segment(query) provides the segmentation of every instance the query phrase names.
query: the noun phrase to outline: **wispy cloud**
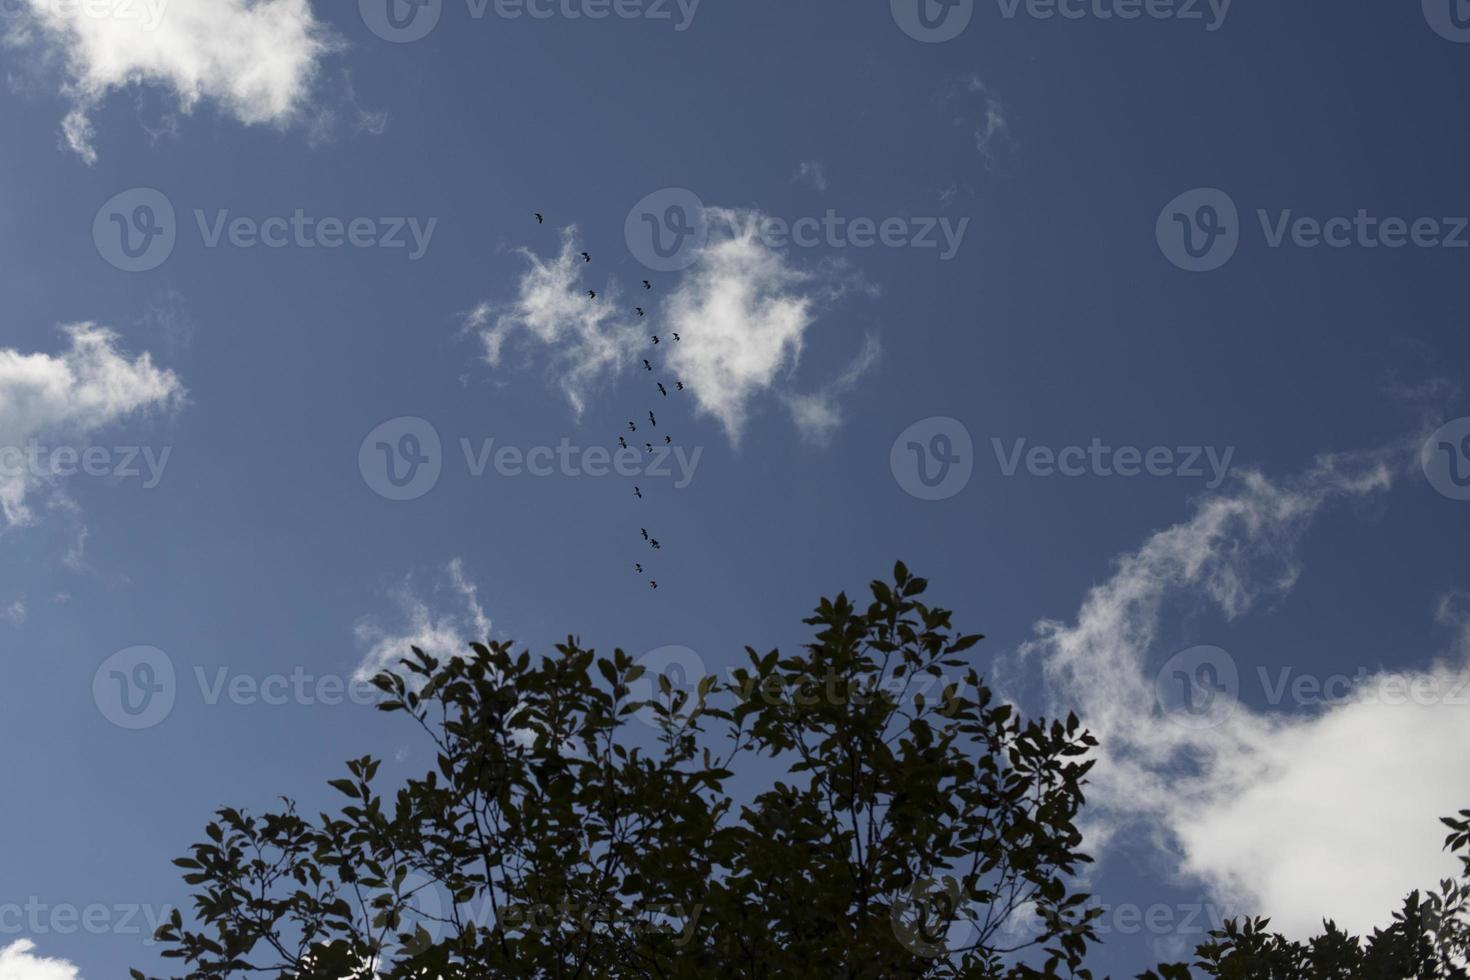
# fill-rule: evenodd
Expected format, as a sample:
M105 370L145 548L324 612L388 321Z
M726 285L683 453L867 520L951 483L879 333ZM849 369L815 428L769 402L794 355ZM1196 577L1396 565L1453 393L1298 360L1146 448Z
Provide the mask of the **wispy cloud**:
M38 47L62 65L64 93L73 104L61 127L66 144L90 164L96 161L92 112L113 91L139 85L159 86L171 92L186 114L202 101L211 101L243 123L284 126L296 121L308 99L322 57L335 45L306 0L148 0L132 4L84 5L55 3L50 0L20 0L30 16L16 21L7 41L16 48Z
M634 361L633 355L645 338L640 327L633 323L619 302L621 295L617 285L589 286L582 280L588 265L581 257L575 226L563 232L561 251L549 261L524 248L517 251L529 265L519 281L517 299L507 304L482 303L466 316L465 326L479 334L488 363L499 366L508 343L521 333L551 352L551 370L579 417L597 389L615 378ZM596 300L588 297L588 291L598 293Z
M840 397L851 391L873 368L881 358L881 345L875 335L868 335L856 356L838 376L814 393L785 395L784 400L802 438L810 444L825 447L845 420Z
M161 340L164 350L172 355L191 347L197 326L185 296L177 290L169 289L153 296L137 324L145 331L156 336Z
M44 958L34 955L35 944L28 940L19 940L0 950L0 978L7 980L81 980L76 967L64 960Z
M825 192L828 188L827 174L824 165L817 161L804 161L800 165L794 179L808 183L819 192Z
M353 628L363 657L354 677L360 680L369 680L385 669L394 668L415 646L434 658L445 660L466 654L471 641L483 642L490 637L491 623L479 601L478 590L466 574L462 560L455 557L435 576L427 592L420 592L412 574L390 596L397 608L395 615L363 617Z
M958 104L957 114L953 121L954 126L971 131L976 148L988 167L995 163L999 152L1010 139L1009 116L1005 105L980 76L971 73L945 89L939 97L944 104Z
M34 516L27 497L45 486L54 486L56 478L15 461L15 453L24 451L31 440L81 439L133 416L181 405L185 390L175 373L156 367L147 352L132 358L118 347L118 337L112 331L89 322L62 327L70 347L58 354L24 354L12 348L0 348L0 451L10 452L9 464L0 469L0 526L28 523Z
M1356 693L1317 711L1256 711L1242 704L1214 727L1186 727L1163 715L1156 702L1154 674L1171 651L1160 649L1170 602L1206 602L1231 619L1244 615L1263 599L1288 594L1303 572L1297 546L1315 517L1331 502L1383 493L1410 464L1413 452L1405 446L1376 451L1322 456L1306 473L1279 483L1253 471L1240 474L1232 490L1203 500L1189 520L1151 535L1139 549L1120 558L1112 577L1090 590L1072 623L1044 621L1022 654L1040 658L1054 709L1074 708L1101 741L1091 795L1101 834L1140 826L1177 857L1180 874L1202 881L1223 903L1264 913L1289 934L1306 935L1320 928L1323 915L1354 931L1381 925L1407 892L1442 878L1454 865L1441 851L1437 818L1464 806L1463 788L1446 775L1470 769L1470 713L1445 699L1418 704L1371 696L1398 682L1437 683L1439 691L1469 690L1470 621L1453 601L1443 606L1441 617L1463 631L1449 660L1367 677Z

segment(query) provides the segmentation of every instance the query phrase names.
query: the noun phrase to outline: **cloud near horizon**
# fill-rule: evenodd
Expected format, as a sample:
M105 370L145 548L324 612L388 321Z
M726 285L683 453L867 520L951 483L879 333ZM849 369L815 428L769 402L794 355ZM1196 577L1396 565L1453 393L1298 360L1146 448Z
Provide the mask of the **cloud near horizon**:
M1092 778L1093 845L1126 828L1142 828L1185 878L1201 881L1224 906L1267 916L1285 933L1301 939L1320 931L1323 916L1358 934L1386 924L1407 894L1455 873L1458 863L1442 852L1439 818L1465 806L1463 791L1443 774L1470 771L1470 712L1447 697L1408 701L1382 696L1396 684L1435 684L1439 693L1470 692L1470 618L1453 598L1441 602L1440 621L1458 631L1448 657L1425 656L1422 668L1370 674L1352 693L1311 711L1258 711L1242 703L1213 727L1188 727L1162 714L1153 678L1172 650L1161 649L1165 610L1173 602L1203 601L1231 619L1246 615L1257 602L1289 594L1302 572L1297 546L1313 520L1328 503L1384 493L1411 461L1412 452L1396 449L1323 456L1305 474L1277 483L1254 471L1241 474L1231 490L1201 500L1191 518L1150 536L1139 549L1119 558L1112 576L1088 592L1073 622L1043 621L1020 656L1039 659L1054 710L1072 706L1101 741Z
M105 12L55 0L20 0L30 16L16 22L6 34L9 48L36 51L46 65L58 65L63 76L62 93L72 104L61 126L65 144L89 164L97 162L92 113L113 91L136 86L158 86L172 93L184 114L209 101L243 124L287 126L301 119L324 56L338 46L306 0L140 0L132 4L112 4Z

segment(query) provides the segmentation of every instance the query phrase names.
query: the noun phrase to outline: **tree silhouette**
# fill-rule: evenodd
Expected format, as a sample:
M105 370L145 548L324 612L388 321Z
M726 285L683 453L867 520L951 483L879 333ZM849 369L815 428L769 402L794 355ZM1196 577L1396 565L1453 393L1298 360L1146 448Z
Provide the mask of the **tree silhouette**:
M1451 829L1444 846L1459 856L1462 871L1458 880L1442 880L1436 893L1411 892L1389 926L1364 939L1350 936L1330 921L1324 921L1323 932L1307 942L1294 941L1268 931L1269 920L1260 918L1227 922L1196 949L1196 967L1201 976L1248 980L1466 980L1470 963L1470 810L1461 810L1458 816L1441 819ZM1193 976L1186 965L1172 963L1143 974L1144 980L1185 980Z
M346 798L338 812L308 819L290 801L262 816L224 807L179 865L193 891L192 925L176 910L157 936L193 980L268 974L298 980L549 978L1008 978L1093 975L1083 964L1100 910L1075 885L1085 862L1077 821L1094 741L1075 719L1026 721L985 687L968 654L982 637L955 633L949 612L920 602L927 583L899 563L861 611L844 595L822 600L808 623L816 633L797 655L746 650L748 663L723 681L708 675L687 690L645 670L620 649L603 658L570 639L539 660L504 643L472 644L466 655L441 662L415 648L399 669L376 677L384 711L405 714L435 749L435 768L388 791L377 786L378 761L358 758L331 785ZM1424 900L1411 895L1393 927L1361 943L1332 927L1306 945L1268 933L1266 920L1227 924L1196 952L1202 975L1233 978L1462 977L1470 940L1466 919L1470 857L1464 877ZM1446 822L1457 853L1470 846L1470 810ZM1192 976L1186 965L1169 963L1143 976L1158 980Z

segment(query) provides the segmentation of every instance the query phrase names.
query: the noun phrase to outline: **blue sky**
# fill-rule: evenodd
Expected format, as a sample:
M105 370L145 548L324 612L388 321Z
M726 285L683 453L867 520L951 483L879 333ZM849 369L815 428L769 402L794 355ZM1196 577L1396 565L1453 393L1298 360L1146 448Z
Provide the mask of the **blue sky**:
M313 804L343 759L371 751L405 774L422 765L402 727L339 694L356 672L411 640L446 649L487 630L542 650L566 635L723 674L743 650L801 643L800 619L823 593L860 592L901 557L975 630L992 680L1031 711L1076 710L1105 738L1094 794L1098 900L1118 911L1097 965L1120 974L1185 951L1220 910L1264 913L1298 934L1325 914L1363 930L1444 869L1435 817L1463 805L1468 720L1465 438L1467 142L1458 104L1470 49L1447 0L1368 9L1332 4L926 3L930 34L915 3L627 2L594 19L595 0L556 0L541 19L457 0L415 8L284 0L9 1L0 154L0 550L0 731L8 746L0 835L0 976L37 980L160 969L146 917L188 900L170 865L220 803L265 807L283 793ZM609 474L621 435L637 449L656 434L683 452ZM1153 908L1158 926L1135 928L1125 910Z

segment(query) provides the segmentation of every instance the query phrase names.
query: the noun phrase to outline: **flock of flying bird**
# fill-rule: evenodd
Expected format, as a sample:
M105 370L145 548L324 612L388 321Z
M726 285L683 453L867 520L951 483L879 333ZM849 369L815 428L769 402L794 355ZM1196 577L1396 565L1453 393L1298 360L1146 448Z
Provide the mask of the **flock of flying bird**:
M640 527L642 541L653 551L660 551L662 546L659 540L651 535L647 527ZM658 429L658 418L651 408L647 413L648 424L653 429ZM655 387L661 396L668 397L669 391L662 381L655 381ZM633 496L640 501L645 500L641 487L634 485ZM643 562L634 562L634 569L639 576L646 574ZM619 435L618 440L620 448L625 450L631 448L625 436ZM638 433L638 423L630 419L626 424L630 433ZM654 369L648 358L642 358L642 367L651 373ZM591 263L593 257L584 250L579 254L585 263ZM644 444L647 453L654 453L654 442L648 439ZM661 342L659 335L650 334L652 346L658 346ZM652 290L653 286L651 280L643 279L642 283L644 290ZM640 318L645 317L647 313L642 306L636 306L635 311ZM590 289L586 292L589 300L596 301L598 293ZM681 392L685 390L684 382L675 380L675 390ZM672 437L665 432L663 445L672 446ZM544 215L538 212L534 214L538 224L544 224ZM670 335L675 343L682 341L679 333L673 331ZM650 577L649 584L651 589L658 590L658 582Z

